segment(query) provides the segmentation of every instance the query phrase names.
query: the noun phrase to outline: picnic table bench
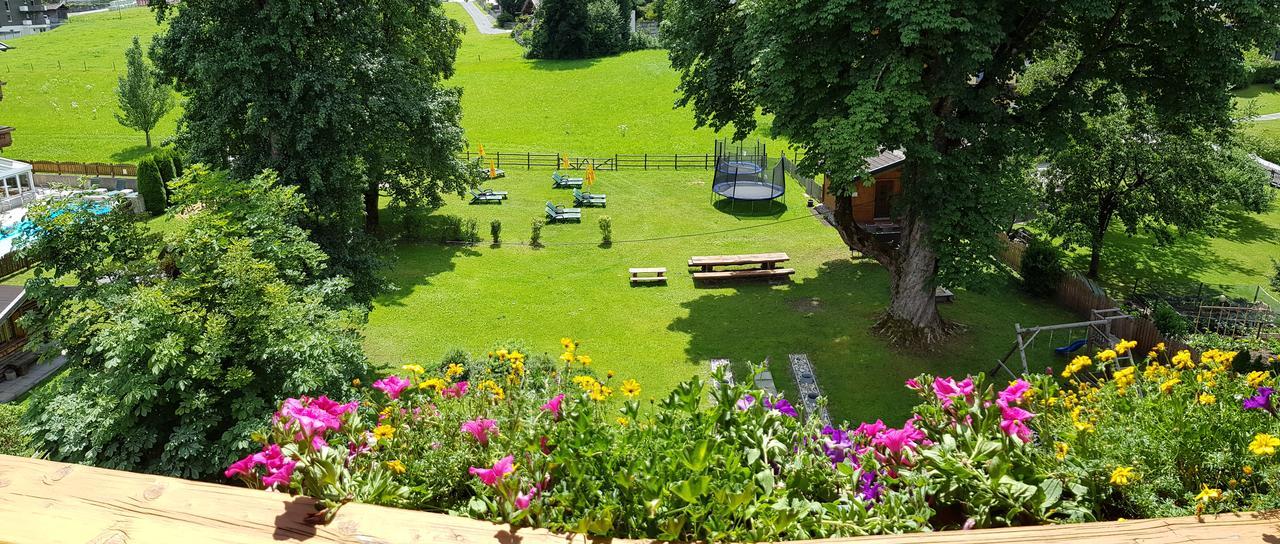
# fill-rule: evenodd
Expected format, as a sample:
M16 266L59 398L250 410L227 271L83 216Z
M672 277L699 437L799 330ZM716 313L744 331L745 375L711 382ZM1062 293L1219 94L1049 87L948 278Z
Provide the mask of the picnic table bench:
M633 284L641 283L666 282L666 275L667 269L664 267L651 267L647 268L642 267L638 268L629 268L630 278L630 282Z
M796 270L788 268L778 268L777 264L789 261L789 256L785 253L763 253L758 254L710 256L699 256L691 257L688 262L689 267L700 269L692 274L694 280L709 280L784 277L794 274ZM753 266L752 268L728 270L717 270L716 268L725 266Z
M935 301L939 303L953 303L955 297L954 293L945 287L938 286L935 290Z

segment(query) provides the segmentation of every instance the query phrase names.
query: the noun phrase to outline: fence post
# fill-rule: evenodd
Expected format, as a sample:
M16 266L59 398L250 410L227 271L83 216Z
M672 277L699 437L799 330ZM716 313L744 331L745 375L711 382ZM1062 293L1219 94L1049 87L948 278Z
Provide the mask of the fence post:
M613 170L618 172L619 168L618 157L618 154L615 153L614 160L614 166Z
M675 171L679 169L679 155L675 153L673 163Z
M1258 301L1260 296L1261 285L1257 286L1256 287L1255 292L1255 296L1253 302L1255 305Z
M647 162L648 164L647 157L647 153L644 154L643 165L643 169L647 171L648 167Z

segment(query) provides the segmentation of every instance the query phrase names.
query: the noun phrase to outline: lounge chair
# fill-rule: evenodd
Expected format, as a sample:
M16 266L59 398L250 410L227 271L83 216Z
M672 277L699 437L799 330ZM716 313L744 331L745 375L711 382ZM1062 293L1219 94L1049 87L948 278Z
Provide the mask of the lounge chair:
M606 195L602 194L583 193L579 188L574 188L573 191L576 206L592 207L596 206L603 207L607 207L606 199Z
M470 204L493 203L501 203L502 200L506 198L505 193L499 194L491 192L478 192L474 190L470 191L472 198Z
M491 189L486 188L482 188L477 191L483 195L496 195L501 197L505 199L508 197L508 191L499 191Z
M556 206L550 202L546 202L546 214L549 222L566 221L581 221L581 209L577 208L564 208Z
M584 178L571 178L563 176L558 172L554 172L552 176L553 182L553 188L564 188L575 187L579 188L583 185Z

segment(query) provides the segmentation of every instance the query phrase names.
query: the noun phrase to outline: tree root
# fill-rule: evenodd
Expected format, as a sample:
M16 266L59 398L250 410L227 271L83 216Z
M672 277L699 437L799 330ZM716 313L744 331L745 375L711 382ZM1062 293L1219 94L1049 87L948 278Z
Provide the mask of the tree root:
M885 339L895 347L926 351L933 351L954 335L963 332L967 328L962 324L940 318L940 327L920 327L907 320L895 317L885 311L871 328L872 333Z

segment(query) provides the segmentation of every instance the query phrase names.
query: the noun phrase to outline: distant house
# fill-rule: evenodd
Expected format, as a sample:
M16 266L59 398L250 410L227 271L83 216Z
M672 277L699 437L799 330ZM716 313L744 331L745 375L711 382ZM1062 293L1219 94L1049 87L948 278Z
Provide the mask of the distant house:
M65 1L46 3L34 0L3 0L3 12L0 16L0 33L11 34L26 34L48 30L56 27L69 20L70 10Z
M541 3L541 0L526 0L522 6L519 13L514 15L533 15L537 10Z
M886 230L896 230L896 222L892 216L892 206L897 195L901 193L901 168L905 160L905 155L899 151L885 151L877 155L866 159L867 168L874 181L872 185L864 185L861 180L856 181L856 193L852 196L854 220L873 231ZM832 180L830 174L824 174L823 203L829 209L835 209L835 197L830 190Z

